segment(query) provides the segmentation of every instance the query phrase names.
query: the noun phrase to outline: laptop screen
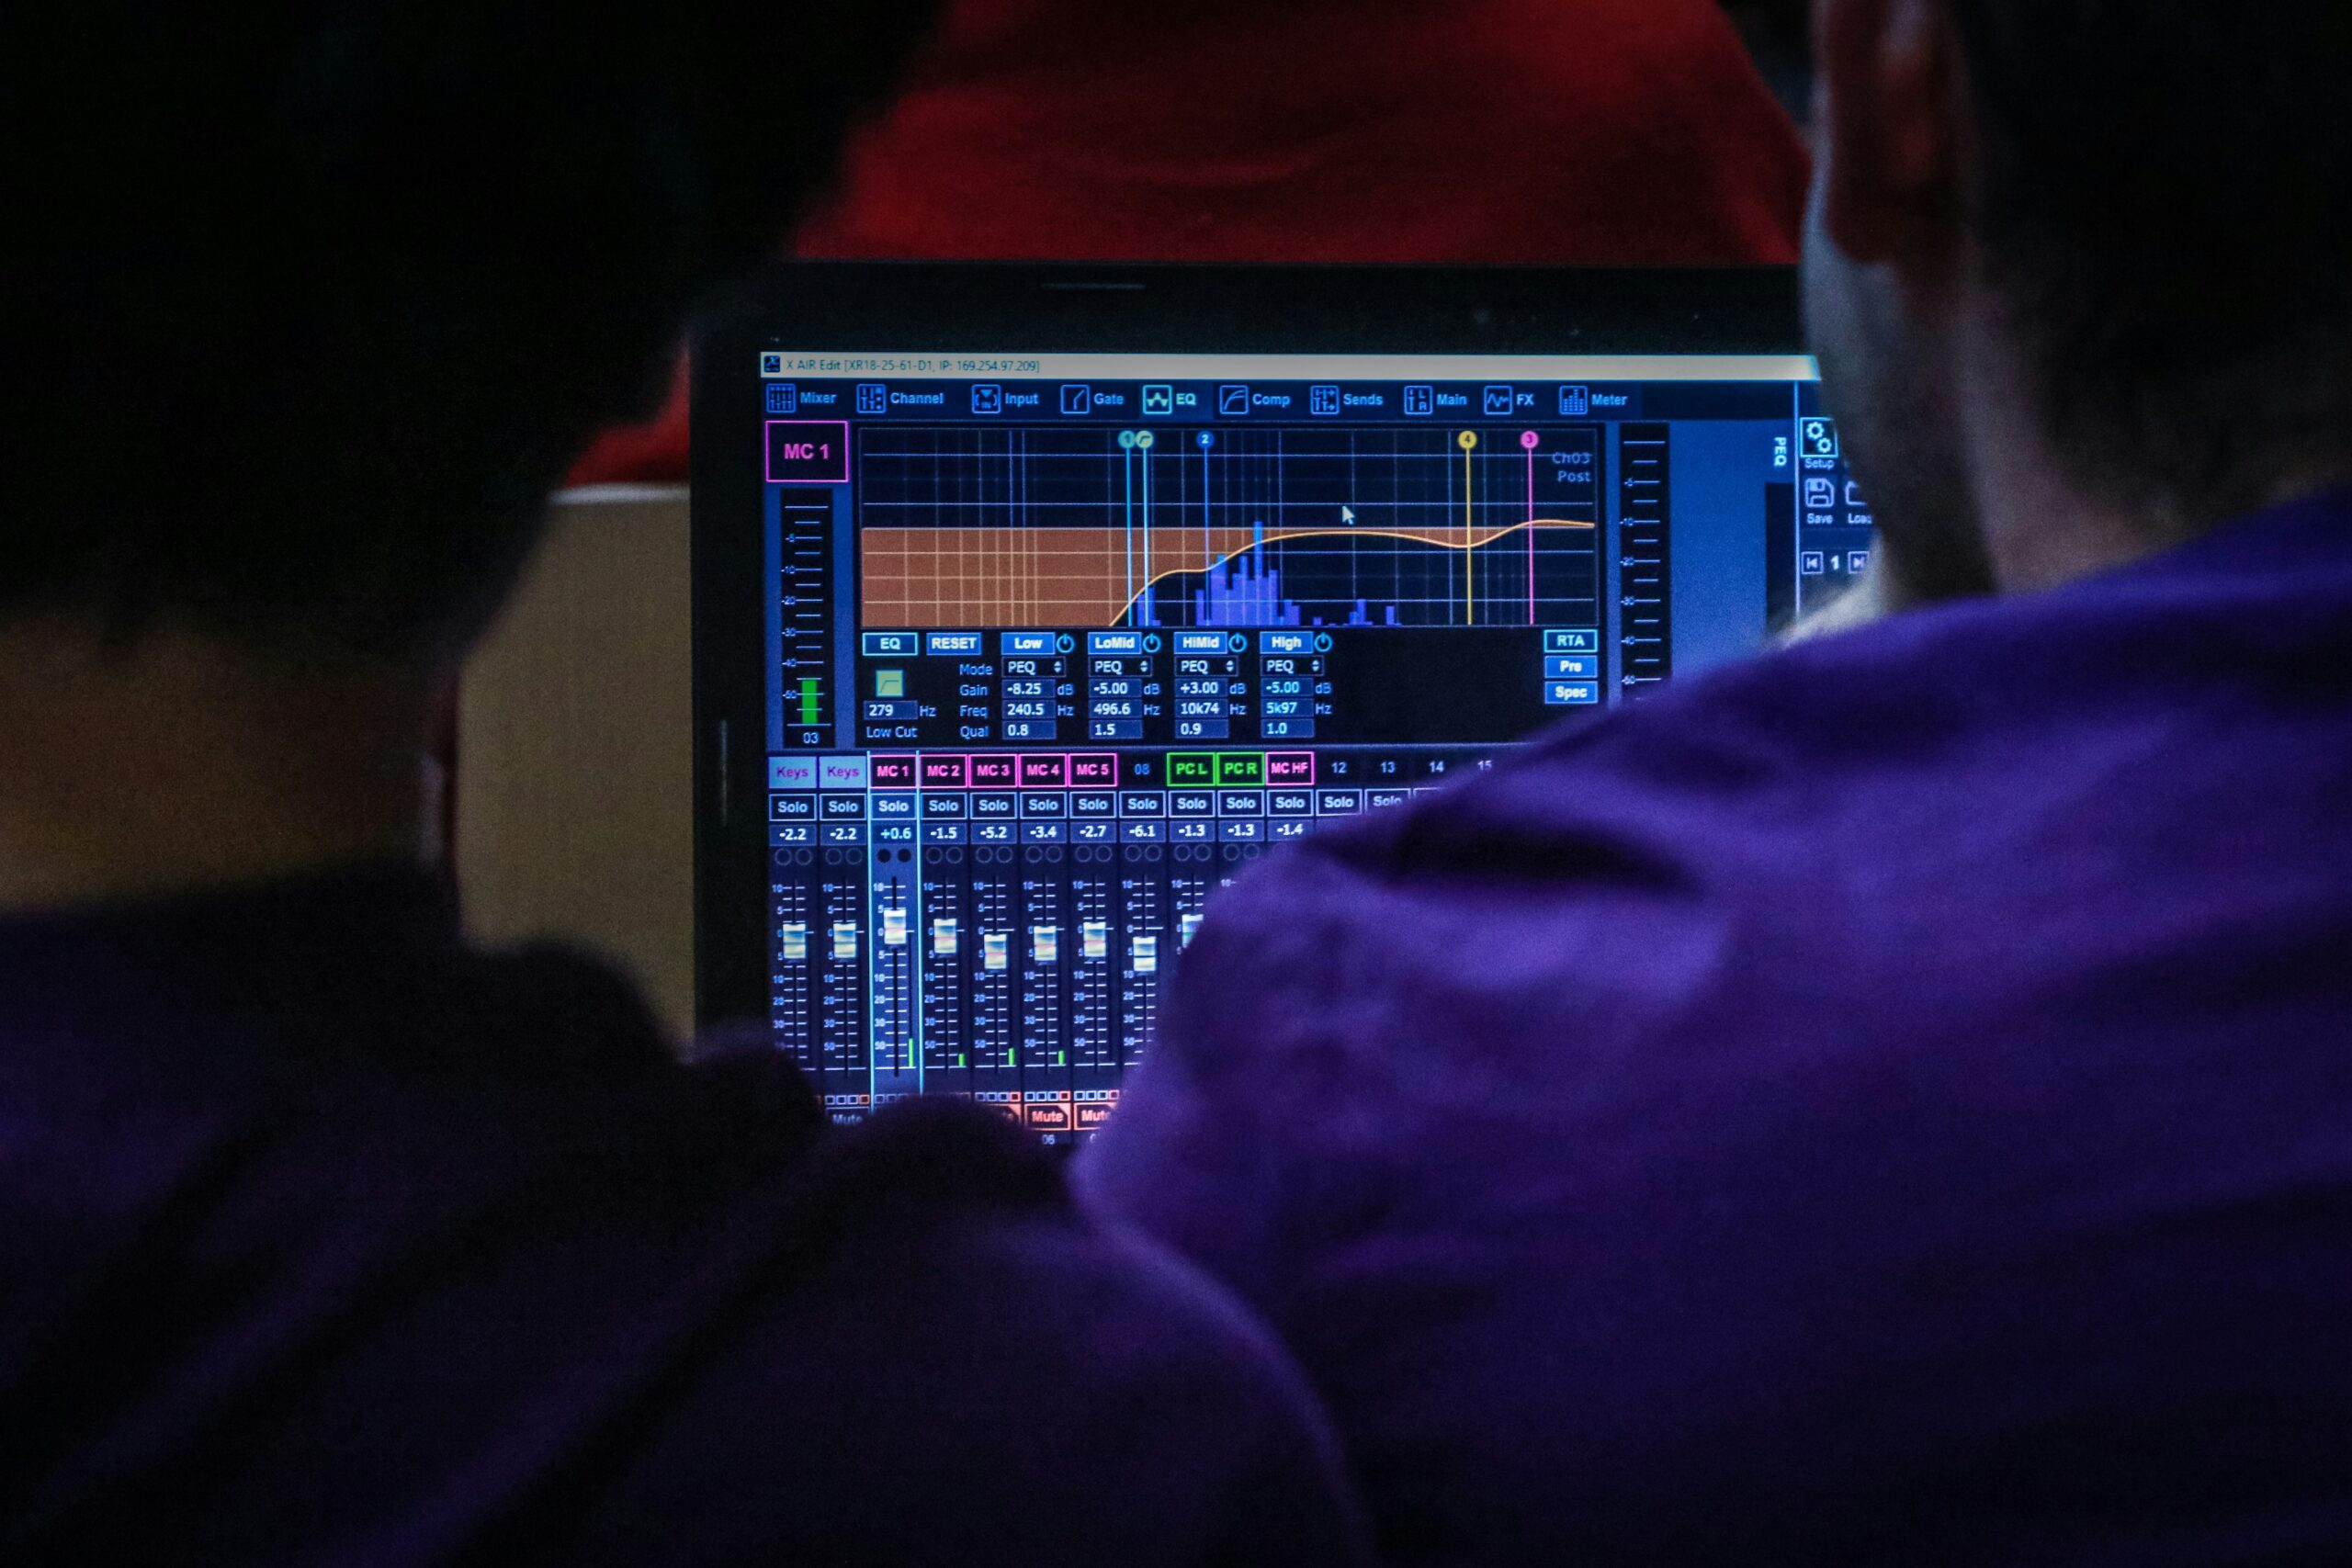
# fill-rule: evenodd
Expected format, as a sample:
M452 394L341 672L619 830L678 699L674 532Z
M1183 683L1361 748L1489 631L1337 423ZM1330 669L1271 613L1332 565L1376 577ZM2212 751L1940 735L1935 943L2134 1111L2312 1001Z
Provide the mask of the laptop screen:
M842 1120L916 1093L968 1096L1051 1143L1084 1141L1112 1112L1128 1074L1148 1057L1165 985L1216 889L1257 858L1486 770L1548 726L1589 719L1663 682L1744 655L1867 565L1873 532L1802 355L1789 354L1469 355L903 352L884 342L866 352L760 346L724 381L757 424L757 519L761 586L764 717L766 905L761 928L703 937L764 947L769 1030Z

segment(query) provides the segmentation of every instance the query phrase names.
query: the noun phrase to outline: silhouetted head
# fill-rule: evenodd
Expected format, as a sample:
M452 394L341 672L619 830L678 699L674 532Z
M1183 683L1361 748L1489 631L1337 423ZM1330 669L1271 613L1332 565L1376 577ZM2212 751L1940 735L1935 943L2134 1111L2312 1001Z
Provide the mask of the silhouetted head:
M7 528L0 558L0 623L38 613L96 620L127 641L160 626L301 657L445 658L477 630L531 539L543 499L596 426L636 412L658 388L686 306L709 281L774 243L813 185L828 177L845 123L881 88L933 8L928 0L725 0L701 5L391 0L211 8L124 0L25 0L0 17L0 96L11 108L11 237L6 247Z
M1903 570L1936 593L2044 583L2128 552L2125 532L2153 548L2352 471L2352 124L2337 96L2352 70L2352 9L2338 0L2268 0L2235 6L2185 0L1819 0L1815 17L1821 154L1807 272L1812 322L1829 391ZM2031 525L1997 514L2062 494ZM2098 540L2064 537L2094 512L2107 517Z

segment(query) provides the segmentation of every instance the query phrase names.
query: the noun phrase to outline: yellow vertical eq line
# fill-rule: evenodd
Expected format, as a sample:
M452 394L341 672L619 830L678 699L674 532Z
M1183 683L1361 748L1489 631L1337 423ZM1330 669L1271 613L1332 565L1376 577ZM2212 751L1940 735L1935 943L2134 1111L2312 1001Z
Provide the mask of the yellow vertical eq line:
M1474 487L1474 456L1480 440L1475 432L1465 431L1459 435L1458 443L1464 454L1464 626L1475 625L1475 579L1476 544Z

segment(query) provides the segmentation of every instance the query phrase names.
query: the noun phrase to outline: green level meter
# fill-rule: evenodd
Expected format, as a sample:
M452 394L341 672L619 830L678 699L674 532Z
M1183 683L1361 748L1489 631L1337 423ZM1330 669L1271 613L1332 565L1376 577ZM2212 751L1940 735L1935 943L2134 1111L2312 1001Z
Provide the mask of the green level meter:
M1170 754L1166 761L1166 778L1170 787L1215 787L1218 779L1217 760L1213 754Z
M1266 761L1263 753L1221 754L1216 757L1218 784L1223 787L1259 788L1266 783Z
M804 726L815 726L820 723L820 682L812 677L800 680L800 723Z

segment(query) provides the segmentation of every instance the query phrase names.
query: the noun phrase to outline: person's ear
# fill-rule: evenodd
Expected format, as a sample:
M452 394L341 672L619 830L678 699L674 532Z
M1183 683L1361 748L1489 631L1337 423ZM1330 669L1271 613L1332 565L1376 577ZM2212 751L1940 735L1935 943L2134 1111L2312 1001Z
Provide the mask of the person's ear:
M1958 213L1958 168L1963 109L1958 51L1942 0L1815 0L1820 214L1827 238L1853 261L1868 265L1913 259L1948 240Z

